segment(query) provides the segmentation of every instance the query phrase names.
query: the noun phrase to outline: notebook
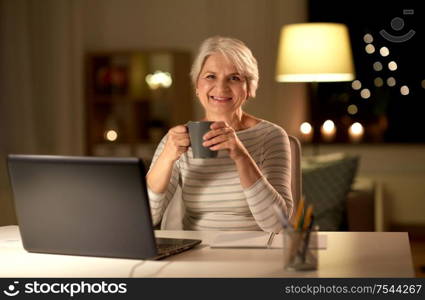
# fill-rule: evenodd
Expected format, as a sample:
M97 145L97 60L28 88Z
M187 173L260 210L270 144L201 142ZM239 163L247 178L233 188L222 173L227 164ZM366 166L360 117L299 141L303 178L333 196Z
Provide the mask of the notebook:
M190 249L202 241L198 240L155 238L145 180L145 166L139 158L114 158L26 155L8 155L8 169L19 227L24 248L30 252L139 259L158 259Z
M280 248L284 248L284 242L282 234L270 235L272 234L260 231L255 232L251 231L247 232L229 232L221 233L217 234L210 244L210 248ZM309 248L326 249L327 247L327 235L323 234L316 235L311 236Z

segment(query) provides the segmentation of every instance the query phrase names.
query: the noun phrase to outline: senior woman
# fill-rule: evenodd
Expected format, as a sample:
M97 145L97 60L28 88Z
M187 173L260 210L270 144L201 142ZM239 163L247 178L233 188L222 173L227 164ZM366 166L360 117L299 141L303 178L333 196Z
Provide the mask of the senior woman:
M256 60L244 43L237 39L222 37L213 37L205 40L201 45L191 71L191 78L198 98L205 112L203 120L214 121L209 132L204 135L204 146L218 152L218 157L214 159L193 159L187 127L182 125L172 127L157 147L147 178L148 189L154 226L160 222L166 208L179 185L182 190L182 196L185 209L183 224L184 230L261 230L269 232L280 232L281 226L273 210L273 204L277 204L287 216L291 216L293 205L290 184L290 148L287 134L282 128L270 122L255 117L244 112L243 106L249 98L254 98L258 84L259 74Z

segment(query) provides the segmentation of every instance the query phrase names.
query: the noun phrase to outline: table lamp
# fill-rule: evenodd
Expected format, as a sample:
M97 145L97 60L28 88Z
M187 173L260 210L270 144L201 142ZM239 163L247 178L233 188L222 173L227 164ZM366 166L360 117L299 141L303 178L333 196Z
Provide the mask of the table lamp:
M350 42L348 30L344 24L334 23L301 23L285 25L281 29L276 70L276 80L279 82L312 82L312 97L316 97L317 93L317 82L329 82L350 81L354 79L354 69ZM313 103L318 101L313 98Z

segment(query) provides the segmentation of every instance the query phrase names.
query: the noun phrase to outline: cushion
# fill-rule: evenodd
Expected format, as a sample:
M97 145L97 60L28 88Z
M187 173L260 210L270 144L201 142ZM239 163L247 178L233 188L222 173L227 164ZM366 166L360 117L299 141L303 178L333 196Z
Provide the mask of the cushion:
M306 203L313 204L316 224L319 226L319 230L328 231L338 231L344 229L346 198L355 177L359 160L357 156L350 156L338 153L339 154L324 155L304 158L302 162L302 169L303 191Z

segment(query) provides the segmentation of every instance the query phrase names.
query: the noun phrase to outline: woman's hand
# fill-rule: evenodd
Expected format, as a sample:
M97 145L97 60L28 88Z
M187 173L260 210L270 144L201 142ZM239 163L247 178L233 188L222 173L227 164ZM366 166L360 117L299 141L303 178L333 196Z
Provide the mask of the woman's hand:
M214 122L211 126L212 130L205 134L203 138L204 138L203 147L209 147L210 150L216 151L226 149L229 151L229 155L231 159L235 160L243 159L249 156L248 152L242 143L237 136L235 130L222 121L217 121L219 122Z
M178 160L182 154L186 152L190 144L188 131L185 125L178 125L178 126L171 128L168 132L167 140L161 153L156 161L151 167L146 177L148 187L152 191L158 194L164 193L166 191L171 179L174 162Z
M190 145L190 140L187 128L185 125L179 125L172 128L168 131L168 136L167 141L164 147L162 154L166 159L173 162L178 160L183 153L187 152Z

